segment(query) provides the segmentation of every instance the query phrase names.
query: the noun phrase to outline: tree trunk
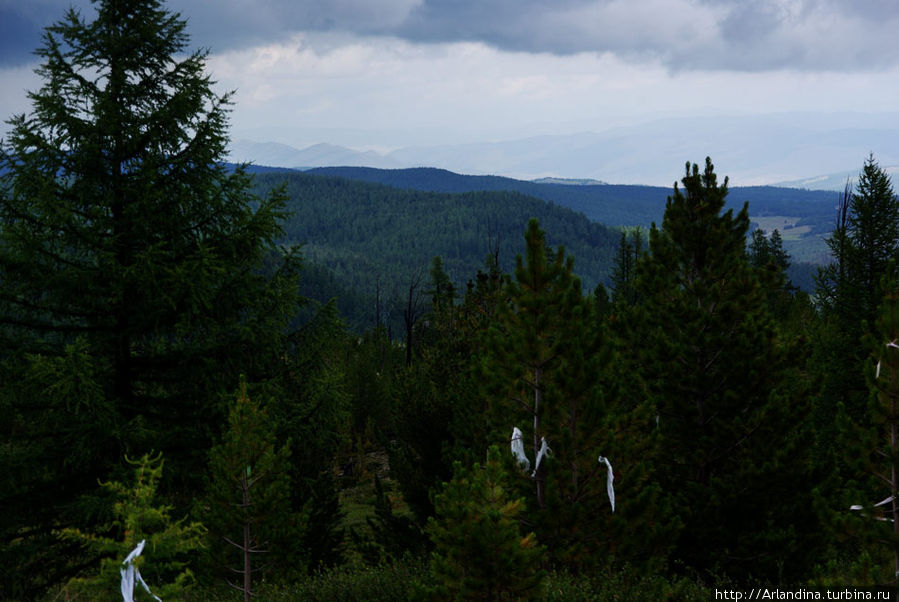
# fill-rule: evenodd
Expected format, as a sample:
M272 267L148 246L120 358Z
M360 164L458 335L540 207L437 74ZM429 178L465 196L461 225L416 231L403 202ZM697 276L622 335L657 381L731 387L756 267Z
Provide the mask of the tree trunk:
M534 371L534 422L533 435L534 457L536 462L541 445L539 433L540 422L539 421L539 411L542 400L542 367L536 367ZM541 461L540 465L535 468L535 476L537 491L537 497L538 505L542 510L545 506L545 462Z

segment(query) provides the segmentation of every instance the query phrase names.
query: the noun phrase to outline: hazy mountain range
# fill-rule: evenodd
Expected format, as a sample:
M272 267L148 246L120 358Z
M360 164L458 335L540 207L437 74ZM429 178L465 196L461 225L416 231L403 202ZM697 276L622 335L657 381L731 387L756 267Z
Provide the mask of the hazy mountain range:
M492 174L522 179L555 178L595 180L616 184L639 184L669 186L682 177L685 161L701 162L710 155L719 174L728 175L733 186L772 185L831 190L841 189L848 178L856 175L872 152L881 166L899 173L899 113L827 115L796 113L757 116L721 116L672 118L600 131L459 144L406 146L387 151L364 150L324 143L298 148L282 143L238 139L232 142L230 158L236 161L250 161L256 164L297 168L329 166L365 166L389 169L430 166L467 174Z

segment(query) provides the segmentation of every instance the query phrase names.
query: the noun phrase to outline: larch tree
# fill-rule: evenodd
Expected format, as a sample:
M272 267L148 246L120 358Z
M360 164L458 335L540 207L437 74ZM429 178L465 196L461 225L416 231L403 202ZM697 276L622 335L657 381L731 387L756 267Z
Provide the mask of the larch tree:
M99 570L71 580L60 594L71 600L115 599L122 590L124 560L137 553L135 564L145 583L152 584L152 594L168 598L184 596L197 580L189 567L193 558L202 548L207 529L200 523L174 519L171 515L171 506L160 504L156 498L157 490L163 471L163 459L161 453L154 456L146 455L137 460L125 459L134 469L134 484L128 485L118 482L101 483L103 487L115 495L113 521L91 534L72 528L63 530L62 537L94 550L102 557Z
M134 456L152 448L163 450L170 463L166 488L186 497L201 469L212 434L224 413L221 395L232 389L241 371L251 379L270 377L278 367L288 318L297 305L296 257L275 247L285 200L278 193L262 199L249 193L250 177L243 169L230 170L225 165L230 94L218 95L205 71L207 51L189 51L185 21L154 0L98 0L92 22L73 9L46 31L39 49L41 89L29 93L31 112L10 118L10 135L0 146L0 379L13 385L3 390L0 403L9 417L0 428L5 442L2 459L14 488L0 495L5 511L0 521L4 590L29 595L47 580L65 579L51 533L55 529L83 521L94 512L85 505L99 478L106 478L124 452ZM33 554L48 554L55 561L38 562ZM34 495L47 502L43 511L35 507Z
M210 469L211 477L200 513L209 530L208 555L223 579L249 599L253 592L253 584L279 574L289 574L290 568L301 565L298 546L304 522L300 513L291 512L290 503L290 456L289 443L278 444L272 422L265 409L248 395L246 385L242 381L229 412L228 427L221 440L210 452Z

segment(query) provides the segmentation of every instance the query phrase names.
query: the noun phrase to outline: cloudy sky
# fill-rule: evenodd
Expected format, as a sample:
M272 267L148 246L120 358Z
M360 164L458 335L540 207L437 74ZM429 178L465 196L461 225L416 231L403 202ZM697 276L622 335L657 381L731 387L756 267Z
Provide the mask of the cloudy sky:
M899 0L171 0L165 5L188 19L192 45L210 48L209 68L221 89L237 89L232 136L304 146L323 141L363 149L385 150L407 145L433 145L605 130L664 118L704 115L755 115L798 111L833 116L837 128L848 113L886 114L899 111ZM41 28L60 18L70 4L92 13L87 0L0 0L0 117L28 110L24 90L38 87L31 52L39 44Z

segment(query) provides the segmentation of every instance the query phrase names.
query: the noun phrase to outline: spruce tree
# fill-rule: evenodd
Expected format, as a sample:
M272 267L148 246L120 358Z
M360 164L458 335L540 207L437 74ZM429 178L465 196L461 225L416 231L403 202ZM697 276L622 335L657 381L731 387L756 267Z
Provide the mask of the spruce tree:
M889 176L877 163L873 156L869 156L864 165L850 203L848 222L850 244L848 248L849 274L860 295L858 311L856 320L867 320L870 326L874 326L877 309L882 298L881 282L890 259L894 259L899 249L899 198L894 193Z
M650 232L650 254L640 261L636 286L641 302L628 314L623 343L633 358L632 371L637 389L652 402L656 413L658 440L656 474L684 525L676 544L675 556L699 571L726 571L739 578L751 573L770 575L802 557L790 554L792 524L807 510L797 495L796 480L803 475L802 399L786 399L783 393L788 367L784 344L778 339L756 271L749 266L744 248L749 224L748 209L723 212L728 179L720 186L709 158L703 171L688 162L682 190L676 185L668 199L661 229L654 226ZM752 557L752 568L744 560Z
M643 231L638 227L631 232L629 238L627 232L622 231L618 250L616 254L611 276L613 292L612 299L613 304L633 305L637 301L634 289L634 282L636 275L636 265L643 252Z
M822 384L821 400L816 404L814 419L819 436L818 456L833 461L840 456L833 446L837 434L834 427L837 407L842 405L853 421L863 423L866 417L868 391L864 378L864 365L869 352L863 341L865 336L872 334L883 292L880 283L889 260L899 255L899 201L893 191L889 177L871 155L865 162L854 189L848 183L840 199L835 229L826 240L834 261L820 269L816 279L815 295L821 317L809 369Z
M899 198L894 193L889 177L871 155L865 162L854 191L848 184L841 200L835 229L827 241L834 262L820 269L817 279L817 293L825 315L833 315L852 338L855 345L859 345L862 336L861 325L864 320L872 327L881 297L880 282L889 259L896 257L899 246Z
M873 327L882 296L881 281L889 261L899 254L899 197L895 196L889 176L877 163L872 155L864 163L854 190L848 184L841 200L835 231L826 239L834 261L820 269L817 279L817 293L824 316L836 320L839 329L846 333L845 340L857 355L859 368L866 354L862 349L862 323L866 322L869 328Z
M45 32L40 49L42 88L29 94L32 112L10 118L11 130L0 151L0 381L17 384L3 393L3 406L12 420L2 422L3 462L17 483L15 498L46 500L43 511L0 494L5 511L0 526L4 541L15 541L17 550L49 555L46 563L29 553L2 554L3 590L32 595L44 580L66 579L56 573L65 554L46 538L50 530L86 521L92 512L86 505L99 478L107 479L123 451L135 456L152 448L164 450L170 463L163 489L178 494L186 506L214 432L224 414L221 395L234 387L236 375L244 371L251 380L271 378L281 362L286 318L296 305L296 260L274 247L284 204L280 194L260 199L249 193L250 178L244 170L224 167L230 94L217 95L206 71L206 51L189 51L185 21L154 0L101 0L91 22L73 9ZM41 367L63 359L75 347L82 365L62 363L69 376L80 370L91 379L90 397L62 399L54 381L41 382ZM43 417L47 407L80 407L67 418L68 441L57 438ZM37 457L43 467L39 474L32 467Z

